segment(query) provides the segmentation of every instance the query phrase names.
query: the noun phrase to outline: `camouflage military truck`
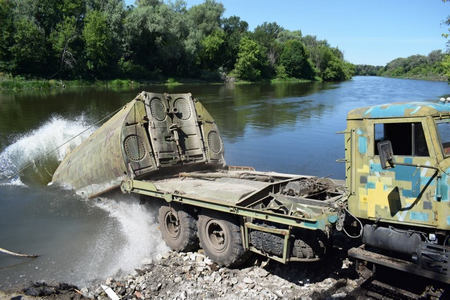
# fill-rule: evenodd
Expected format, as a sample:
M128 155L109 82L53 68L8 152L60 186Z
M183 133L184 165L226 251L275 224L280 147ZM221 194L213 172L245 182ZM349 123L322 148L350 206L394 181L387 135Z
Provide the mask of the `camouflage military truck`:
M362 242L366 248L351 249L349 254L354 257L432 278L442 280L449 283L450 269L448 241L450 226L450 102L442 99L440 103L425 102L415 103L399 103L361 108L349 112L345 134L346 185L348 196L348 210L364 223ZM408 262L419 264L418 268Z
M450 248L447 242L450 227L449 204L449 133L450 103L425 103L393 104L355 110L349 113L345 139L346 182L310 176L257 171L248 167L235 167L226 165L223 155L224 147L216 124L204 107L189 94L157 94L142 92L86 141L65 158L53 177L53 182L70 185L92 197L120 186L123 192L141 195L143 201L160 201L159 220L162 237L171 248L178 251L192 250L200 246L210 258L221 265L236 266L243 262L251 252L285 263L293 261L316 261L327 255L335 231L342 231L361 240L362 247L350 249L349 254L358 259L397 268L449 283L448 252ZM356 229L351 227L354 220L358 220Z

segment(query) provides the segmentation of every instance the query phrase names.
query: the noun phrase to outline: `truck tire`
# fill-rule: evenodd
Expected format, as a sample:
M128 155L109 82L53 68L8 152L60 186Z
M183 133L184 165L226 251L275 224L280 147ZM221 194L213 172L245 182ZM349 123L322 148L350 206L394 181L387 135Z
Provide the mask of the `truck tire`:
M177 251L190 251L198 249L197 222L195 218L188 210L184 209L179 205L162 205L159 209L158 222L163 239L170 248Z
M228 267L236 267L244 263L249 257L249 252L244 249L239 225L236 219L232 216L212 211L204 211L199 215L198 224L197 222L200 245L203 249L209 258L220 265Z

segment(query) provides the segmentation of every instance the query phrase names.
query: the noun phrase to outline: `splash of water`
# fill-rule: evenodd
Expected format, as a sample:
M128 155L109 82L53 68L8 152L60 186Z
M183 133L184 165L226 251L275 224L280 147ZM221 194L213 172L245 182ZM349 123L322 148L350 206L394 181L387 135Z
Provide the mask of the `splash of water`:
M56 219L60 217L59 212L73 211L78 208L85 217L68 216L67 223L61 223L51 247L56 249L64 248L66 253L48 251L47 258L51 261L38 260L34 262L39 269L36 279L59 280L81 284L85 284L94 279L106 277L123 272L128 273L154 258L158 254L166 253L168 249L161 237L156 220L156 209L139 204L136 198L118 193L103 197L99 202L84 201L74 195L67 194L67 199L57 192L57 196L45 195L45 199L37 197L38 207L50 199L55 199L56 203L52 203L49 210L57 214ZM13 175L19 170L31 162L32 166L20 175L9 179L6 184L12 186L27 186L32 187L37 184L47 184L51 179L53 173L57 166L67 153L77 146L96 129L92 128L45 157L43 155L63 144L69 139L89 128L83 117L73 120L68 120L61 117L53 117L40 127L16 138L14 142L3 150L0 154L0 178ZM98 214L90 215L88 207L93 206L106 213L106 219L101 218L97 219ZM89 224L85 233L75 230L82 227L76 223ZM74 241L67 241L65 232L72 232ZM46 191L57 191L58 187L53 187ZM57 261L58 265L53 266L51 262ZM53 226L52 220L48 221L49 226ZM72 206L73 200L78 203ZM52 213L47 219L52 219Z
M0 154L0 177L14 177L7 181L12 185L19 185L23 182L29 184L45 184L49 182L55 170L59 163L69 151L77 146L95 130L95 128L88 129L89 127L82 116L75 120L70 120L55 116L50 119L40 127L16 138L15 142L5 148ZM86 130L87 131L70 141L70 142L59 148L58 147L74 136ZM20 170L30 164L30 166L22 172L19 177L13 175ZM56 152L50 152L57 148Z
M137 199L129 195L123 195L118 193L106 198L99 198L103 201L96 203L96 206L108 212L109 216L118 222L120 231L125 241L117 250L114 263L108 266L104 271L104 275L108 276L116 273L120 271L127 272L132 271L144 263L153 260L156 255L165 253L169 250L161 236L156 219L156 208L139 204Z

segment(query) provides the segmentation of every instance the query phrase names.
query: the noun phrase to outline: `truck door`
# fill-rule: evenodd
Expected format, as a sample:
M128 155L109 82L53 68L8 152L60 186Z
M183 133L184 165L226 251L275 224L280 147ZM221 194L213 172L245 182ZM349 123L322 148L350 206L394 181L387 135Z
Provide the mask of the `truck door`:
M369 175L367 179L367 212L369 218L386 219L403 223L417 223L430 226L437 225L436 185L437 179L437 173L434 169L411 166L394 165L394 168L382 170L377 147L377 143L384 140L390 140L392 145L395 161L401 163L430 166L436 166L436 158L432 156L432 146L430 134L426 129L426 121L408 122L400 122L393 120L380 120L373 123L374 142L373 149L374 156L369 165Z

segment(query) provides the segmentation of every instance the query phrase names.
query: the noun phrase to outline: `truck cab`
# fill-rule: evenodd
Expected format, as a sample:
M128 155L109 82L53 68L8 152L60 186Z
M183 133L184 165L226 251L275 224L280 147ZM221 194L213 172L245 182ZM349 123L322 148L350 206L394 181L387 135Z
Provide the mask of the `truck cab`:
M440 260L438 271L446 273L449 265L447 256L438 255L428 263L425 253L431 252L432 256L437 252L442 253L448 252L448 241L450 226L450 101L433 102L396 103L355 109L349 112L347 118L347 128L345 132L346 184L349 193L348 204L349 212L364 222L362 238L365 245L376 249L398 254L398 256L425 265Z

